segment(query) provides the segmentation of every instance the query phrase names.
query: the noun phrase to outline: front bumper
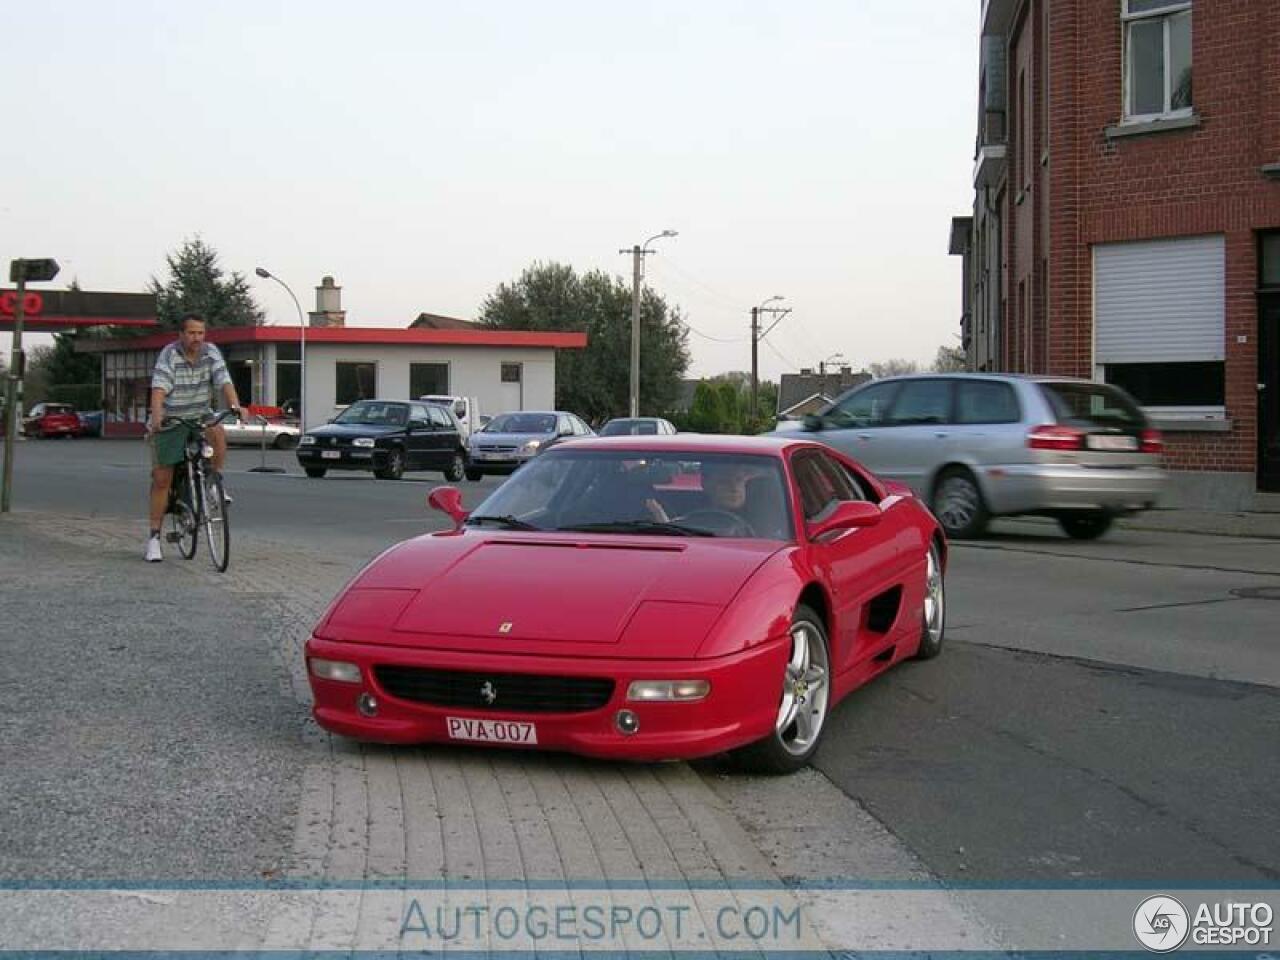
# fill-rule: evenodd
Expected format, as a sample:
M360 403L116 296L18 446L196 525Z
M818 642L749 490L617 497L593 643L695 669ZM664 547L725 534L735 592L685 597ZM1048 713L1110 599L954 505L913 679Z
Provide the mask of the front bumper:
M685 759L708 756L761 739L772 731L777 712L777 697L760 694L771 689L779 694L791 640L784 636L731 656L713 660L657 661L610 658L588 659L500 655L358 644L310 638L305 655L359 664L363 681L359 684L325 680L308 673L314 697L313 714L322 729L361 740L390 743L444 742L475 745L470 741L449 738L447 717L534 723L538 749L560 750L591 756L644 760ZM461 671L613 678L616 686L608 702L599 709L573 713L527 713L434 705L396 698L385 691L375 678L374 666L389 665ZM697 702L627 702L628 683L635 680L706 679L712 684L708 696ZM627 708L639 718L639 731L626 736L615 727L617 711ZM379 702L378 715L368 718L356 710L356 699L363 693L372 693Z
M385 458L385 451L380 451L375 448L324 448L312 446L296 447L295 454L300 465L304 467L335 469L369 470L382 468L381 460ZM337 453L337 457L324 455Z
M984 469L984 493L992 514L1048 513L1073 510L1102 510L1112 513L1130 513L1154 507L1159 498L1167 478L1166 472L1158 466L1105 467L1070 464L1018 464Z

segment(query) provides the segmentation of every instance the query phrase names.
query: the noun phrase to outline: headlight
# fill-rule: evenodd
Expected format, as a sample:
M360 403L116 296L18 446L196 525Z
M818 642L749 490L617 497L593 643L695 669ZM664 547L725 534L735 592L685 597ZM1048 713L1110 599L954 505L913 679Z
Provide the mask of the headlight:
M353 663L329 660L318 658L311 658L309 662L312 674L319 678L341 682L358 684L362 682L361 672L359 666Z
M543 442L539 440L531 440L524 443L520 448L520 453L524 455L529 455L536 454Z
M703 699L708 695L710 688L710 681L703 679L691 680L659 681L634 681L630 683L627 693L627 701L694 701Z
M314 436L308 434L302 436L299 441L299 445L315 445L315 440Z
M371 448L375 446L375 439L367 437L360 437L354 439L352 443L353 447Z

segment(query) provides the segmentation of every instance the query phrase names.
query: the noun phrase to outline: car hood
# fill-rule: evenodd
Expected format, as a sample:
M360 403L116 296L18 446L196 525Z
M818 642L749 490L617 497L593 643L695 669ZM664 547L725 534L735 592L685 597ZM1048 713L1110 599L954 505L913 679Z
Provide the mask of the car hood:
M375 437L403 433L406 427L393 425L351 425L335 423L307 430L308 434L315 437L351 438L360 437Z
M369 566L334 605L316 633L329 639L403 646L551 655L653 657L692 656L713 625L750 577L782 545L761 541L640 537L475 533L424 536L393 549Z

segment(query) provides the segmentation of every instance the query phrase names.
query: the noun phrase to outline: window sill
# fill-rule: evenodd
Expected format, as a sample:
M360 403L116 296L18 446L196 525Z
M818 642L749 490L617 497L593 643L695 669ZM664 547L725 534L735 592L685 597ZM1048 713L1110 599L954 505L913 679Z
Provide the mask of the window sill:
M1210 419L1191 419L1178 417L1170 418L1162 418L1159 413L1148 410L1147 412L1155 428L1165 433L1197 433L1202 432L1225 433L1230 432L1232 428L1232 421L1226 418Z
M1200 117L1194 113L1188 116L1163 118L1140 121L1125 121L1105 128L1105 134L1108 140L1127 137L1195 128L1201 125Z

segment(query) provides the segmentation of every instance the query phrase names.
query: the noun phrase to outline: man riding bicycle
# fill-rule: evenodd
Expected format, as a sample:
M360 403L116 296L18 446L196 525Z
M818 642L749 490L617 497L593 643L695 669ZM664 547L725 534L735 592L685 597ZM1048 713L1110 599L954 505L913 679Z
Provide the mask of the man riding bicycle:
M152 377L147 443L150 449L152 466L150 490L149 531L144 557L149 563L162 561L161 529L177 464L183 461L186 435L185 428L165 428L165 420L175 418L197 419L211 412L214 399L219 389L228 408L239 411L240 402L221 353L213 344L205 342L206 325L202 315L187 312L181 319L179 339L161 350ZM205 433L213 448L213 468L220 477L226 454L225 434L221 426L210 426Z

